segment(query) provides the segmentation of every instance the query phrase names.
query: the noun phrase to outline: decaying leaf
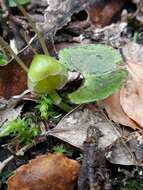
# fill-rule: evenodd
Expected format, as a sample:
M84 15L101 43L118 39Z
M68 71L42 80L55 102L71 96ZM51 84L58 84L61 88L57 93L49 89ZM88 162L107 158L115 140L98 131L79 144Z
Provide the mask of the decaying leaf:
M98 25L98 27L102 27L107 25L110 24L111 20L112 20L114 15L118 13L116 12L119 12L123 6L125 4L126 0L121 0L123 1L118 0L114 1L115 0L108 0L105 5L105 2L101 1L102 5L101 3L100 6L96 7L92 6L88 11L90 20L92 23L93 24L97 27Z
M129 73L128 79L126 83L122 86L121 90L117 93L113 95L102 101L101 101L105 108L111 119L121 124L129 126L134 129L138 128L142 129L143 125L143 120L142 116L143 110L143 48L141 45L134 43L130 42L128 43L123 48L123 55L125 59L127 65L126 66Z
M1 98L0 101L0 127L3 123L4 125L4 122L9 121L11 121L17 118L20 114L23 107L23 104L16 107L16 105L18 102L18 100L15 100L11 98L12 99L7 100L3 98Z
M121 137L110 146L108 151L106 154L106 158L111 162L115 164L128 165L134 165L143 166L143 135L137 132L132 132L134 133L129 134L129 136L125 138Z
M119 124L125 125L126 126L130 126L134 129L139 128L139 127L134 121L129 118L127 114L126 114L121 106L120 101L120 91L119 91L115 93L103 100L98 102L99 105L105 108L108 114L109 118Z
M141 93L140 93L143 89L142 90L143 86L141 83L137 83L132 79L128 79L127 83L124 86L121 90L120 93L120 102L122 107L124 111L128 116L142 127L143 127L143 119L142 115L143 111L143 97Z
M108 146L120 136L120 135L116 128L104 115L99 109L97 109L95 105L88 105L81 107L78 109L69 114L68 114L59 122L57 126L48 132L48 135L51 135L56 137L74 146L79 148L83 148L83 143L86 139L87 135L87 129L92 126L97 127L101 132L103 136L99 139L99 144L97 145L101 148L104 148Z
M120 102L123 109L126 114L137 123L142 127L143 127L143 121L142 117L143 109L143 47L137 44L133 43L128 43L123 49L123 54L125 58L128 65L127 66L130 76L128 79L128 80L124 86L122 88L120 92Z
M8 190L73 190L78 173L80 168L80 164L76 161L68 158L65 156L61 154L50 154L46 155L43 155L39 156L35 159L31 160L28 164L22 166L16 170L15 174L11 176L8 180Z
M49 5L47 9L45 11L45 19L43 23L39 23L39 30L42 32L46 33L46 36L48 33L48 36L54 35L57 30L62 28L65 25L71 20L71 16L75 13L77 13L82 10L86 9L88 6L92 6L94 4L96 7L102 0L88 0L90 1L84 0L73 0L75 1L67 0L57 0L53 2L53 0L48 0Z
M106 26L102 28L97 28L93 31L94 33L92 37L92 38L96 40L104 43L107 44L111 45L113 47L119 48L121 45L123 40L122 35L125 30L126 32L127 23L125 22L121 22L119 23L114 23L110 25Z
M135 12L131 13L133 12L130 13L129 11L129 16L133 18L133 17L137 18L135 19L142 24L143 22L143 1L141 0L132 0L132 4L133 2L136 6L136 12L134 13Z
M18 65L14 59L13 59L5 66L0 66L0 96L4 97L5 98L9 98L14 95L17 95L21 93L25 90L26 90L27 86L27 76L25 71ZM28 67L30 63L33 55L29 48L26 49L18 55L24 62Z

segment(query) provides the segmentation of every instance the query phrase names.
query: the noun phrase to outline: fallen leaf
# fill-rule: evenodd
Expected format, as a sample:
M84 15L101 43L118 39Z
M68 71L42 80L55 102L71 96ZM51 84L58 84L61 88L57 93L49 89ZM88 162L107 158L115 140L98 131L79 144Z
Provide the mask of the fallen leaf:
M43 155L39 156L35 159L31 160L28 164L22 166L16 170L15 174L11 176L8 180L8 190L72 190L74 189L75 181L77 178L78 172L79 174L80 165L77 161L70 159L65 156L61 154L50 154L50 153L47 155Z
M93 31L94 35L93 33L91 37L95 40L98 41L100 41L100 43L103 43L111 45L112 47L119 48L121 45L123 40L122 35L126 30L127 26L127 23L125 22L122 22L118 23L114 23L110 25L106 26L102 28L95 28Z
M114 121L119 124L122 124L123 125L132 127L134 129L139 128L139 127L134 121L130 119L126 113L124 111L121 106L120 101L120 91L119 91L115 93L103 100L98 102L99 105L105 108L110 119Z
M120 137L120 135L116 128L104 115L99 109L97 109L95 105L88 105L79 108L68 114L60 121L56 127L49 131L48 131L47 135L51 135L60 139L76 147L83 149L83 142L86 140L87 136L87 131L89 127L93 126L98 128L101 132L103 136L99 139L99 143L98 146L103 149L108 146L119 137Z
M24 104L22 104L18 106L15 105L17 104L19 100L16 100L12 99L6 100L3 98L1 98L0 101L0 126L1 126L6 122L11 121L15 119L19 116L20 116L22 108L23 108Z
M0 66L0 96L4 97L5 98L9 98L14 95L17 95L23 92L27 87L27 75L25 71L18 65L14 59L13 59L5 66ZM30 65L31 60L33 55L31 51L27 47L27 49L23 51L18 55L28 67L29 63Z
M127 81L125 85L121 88L120 95L120 103L124 111L128 116L142 127L143 127L143 120L142 116L143 110L143 63L143 47L140 45L133 43L128 43L123 49L123 54L125 58L127 64L127 68L129 72L129 76Z
M124 138L122 137L118 139L109 147L107 153L106 152L106 157L111 163L123 165L132 165L143 166L143 135L137 132L132 132L134 133L130 133L128 137Z
M64 26L71 20L71 16L75 13L77 13L85 9L89 6L95 4L97 7L100 2L96 0L89 0L91 1L83 0L73 0L75 1L67 0L57 0L53 2L53 0L48 0L48 4L49 4L48 8L45 9L45 13L44 18L45 18L43 23L38 23L38 26L39 30L47 36L54 36L57 30L61 29Z
M143 125L143 120L142 116L143 110L143 62L143 48L141 45L131 42L129 42L123 47L122 52L126 63L126 67L129 73L128 79L127 79L126 83L122 86L121 90L104 100L99 102L99 104L102 104L105 108L110 118L114 121L123 125L129 126L130 127L134 129L139 128L137 129L142 129Z
M135 121L135 122L139 124L139 126L143 127L143 119L142 115L143 111L143 97L141 93L140 95L140 88L142 92L143 85L142 87L141 84L136 83L133 79L128 79L127 83L123 86L120 92L120 102L124 111L129 117L130 118Z
M89 15L89 20L90 18L91 23L97 27L102 27L106 25L110 24L110 23L116 13L120 11L124 4L125 4L126 0L121 0L123 1L118 0L114 1L116 0L108 0L107 2L106 0L106 5L104 1L102 1L100 2L100 6L97 6L99 7L93 5L93 6L90 7L88 11Z

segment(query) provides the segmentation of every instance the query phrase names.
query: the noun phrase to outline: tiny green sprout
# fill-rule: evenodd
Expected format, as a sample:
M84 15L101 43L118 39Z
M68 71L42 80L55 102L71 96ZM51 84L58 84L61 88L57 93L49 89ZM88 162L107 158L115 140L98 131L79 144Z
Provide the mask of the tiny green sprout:
M47 95L43 95L39 97L37 101L37 105L36 108L38 112L38 116L39 115L41 119L48 119L51 114L52 114L53 106L53 102L51 98Z
M66 149L63 144L59 145L53 147L53 151L56 153L60 153L63 154L67 152Z
M7 60L6 56L0 53L0 66L6 65L8 61Z
M10 136L15 140L19 142L19 144L25 145L30 144L39 133L40 132L38 126L34 123L33 123L29 120L25 118L21 119L22 118L18 118L14 120L7 123L2 127L0 129L0 138L7 136L11 135Z

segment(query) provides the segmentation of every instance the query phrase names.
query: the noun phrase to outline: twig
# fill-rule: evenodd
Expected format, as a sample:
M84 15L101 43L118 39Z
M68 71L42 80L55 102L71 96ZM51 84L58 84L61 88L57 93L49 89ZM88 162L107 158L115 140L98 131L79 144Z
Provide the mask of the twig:
M12 155L10 156L2 162L0 162L0 174L2 171L5 167L5 166L15 157Z
M23 14L28 20L31 26L35 32L37 36L43 50L45 54L45 55L49 55L48 48L47 50L46 44L42 36L39 31L36 27L32 20L25 10L20 4L18 1L19 0L14 0L20 10Z
M0 42L1 46L4 46L15 59L20 66L24 69L24 71L28 72L28 68L27 67L24 63L15 53L10 47L6 41L0 36Z

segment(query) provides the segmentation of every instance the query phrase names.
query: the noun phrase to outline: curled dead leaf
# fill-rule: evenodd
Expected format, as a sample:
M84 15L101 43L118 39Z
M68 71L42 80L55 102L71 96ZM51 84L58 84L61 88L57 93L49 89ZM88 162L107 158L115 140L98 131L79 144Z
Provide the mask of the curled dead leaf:
M106 1L106 2L101 0L99 6L98 7L93 5L93 6L90 7L88 11L89 17L90 20L92 24L93 24L97 27L101 27L105 26L109 24L113 18L113 16L119 12L123 6L125 4L126 0L121 0L123 1L118 0L114 1L116 0L110 0Z
M129 42L123 47L122 52L126 62L126 66L129 73L128 78L128 79L124 85L121 89L121 90L102 101L99 102L99 104L103 105L105 108L110 118L114 121L123 125L128 126L134 129L139 128L137 129L142 129L143 127L143 119L142 115L143 111L143 46L140 45L132 42Z
M142 116L143 110L143 48L141 45L134 43L128 43L123 49L123 54L125 58L127 64L127 68L129 72L129 77L126 83L122 88L120 92L120 103L124 111L128 116L142 127L143 127L143 120Z
M109 147L107 152L106 153L106 157L111 163L123 165L132 165L143 166L143 135L137 132L132 132L134 133L130 133L126 138L121 137L118 139Z
M108 115L111 120L115 121L115 122L123 125L132 127L134 129L139 128L139 127L134 121L129 118L127 114L126 114L121 106L120 101L120 91L119 91L115 93L103 100L98 102L99 105L104 107L106 110Z
M75 181L77 177L80 168L80 164L76 161L68 158L65 156L61 154L49 154L47 155L43 155L39 156L35 159L31 160L28 164L22 166L16 170L15 174L11 176L8 180L8 190L73 190Z
M11 121L15 119L19 116L20 116L21 112L23 108L24 104L19 104L19 105L17 104L21 102L17 99L17 101L15 98L15 100L12 98L8 100L4 99L5 98L0 98L0 126L1 126L6 122L7 122Z
M83 144L87 137L87 131L89 127L93 126L99 130L102 134L102 136L99 140L98 144L99 148L103 149L110 145L111 144L119 137L120 137L120 133L117 131L116 126L111 123L105 116L102 111L96 107L97 106L93 104L89 104L80 107L67 114L57 125L56 127L51 130L48 131L47 135L51 135L64 141L78 148L83 149Z
M127 83L123 86L120 92L120 102L125 113L127 113L130 118L135 121L142 127L143 127L143 119L142 115L143 111L143 98L142 93L140 93L143 89L140 88L143 88L139 82L139 84L131 78L132 79L128 79Z

